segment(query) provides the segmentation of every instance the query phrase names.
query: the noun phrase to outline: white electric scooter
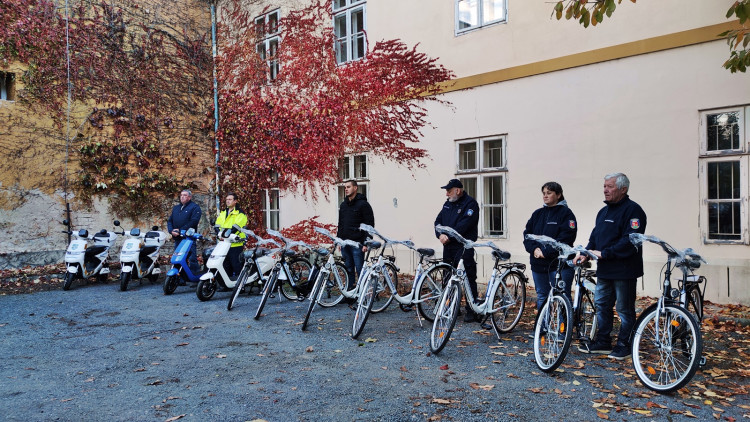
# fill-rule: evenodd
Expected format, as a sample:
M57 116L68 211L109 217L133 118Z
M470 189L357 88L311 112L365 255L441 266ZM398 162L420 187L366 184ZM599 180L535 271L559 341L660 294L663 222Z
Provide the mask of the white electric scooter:
M105 282L110 272L108 265L109 251L114 244L118 234L103 229L90 237L87 229L82 229L76 232L70 231L62 231L72 236L71 241L66 251L64 261L66 265L66 273L64 277L63 290L70 290L72 283L75 279L87 279L96 275L96 281ZM69 225L68 220L64 220L62 224Z
M156 283L162 271L158 264L159 252L161 248L165 243L167 238L166 233L158 230L159 226L153 226L151 231L142 234L139 228L134 228L130 230L120 252L120 263L121 267L120 280L120 291L126 291L130 280L141 280L147 277L151 283ZM114 225L120 227L120 222L115 220ZM126 235L124 228L123 231L116 234Z
M233 242L244 242L245 239L239 237L235 228L228 228L219 230L217 237L219 241L212 251L205 265L207 272L201 276L196 291L197 297L202 301L209 301L219 287L230 289L234 287L234 282L231 281L229 276L224 268L224 262Z

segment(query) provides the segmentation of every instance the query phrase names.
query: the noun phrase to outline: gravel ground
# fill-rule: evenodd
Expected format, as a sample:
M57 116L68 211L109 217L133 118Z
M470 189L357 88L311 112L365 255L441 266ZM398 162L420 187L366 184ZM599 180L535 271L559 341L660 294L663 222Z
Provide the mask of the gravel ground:
M0 335L3 340L3 358L0 362L0 420L75 420L142 421L265 420L269 421L346 420L456 420L461 421L514 420L680 419L694 414L699 420L750 417L746 377L722 377L718 387L714 371L700 370L688 387L673 395L656 395L639 384L629 361L617 362L581 354L573 348L560 371L550 376L536 369L528 336L533 318L529 308L517 330L499 340L476 324L458 323L448 347L438 356L431 356L427 342L430 325L421 328L414 312L404 313L394 304L384 313L372 315L359 340L350 339L353 312L345 305L314 310L312 326L304 333L299 327L308 303L270 300L260 321L253 319L259 296L241 296L232 311L225 310L229 292L218 292L210 302L200 302L192 290L182 286L171 296L163 296L160 285L136 284L126 293L111 284L74 285L72 291L53 291L22 295L0 296Z

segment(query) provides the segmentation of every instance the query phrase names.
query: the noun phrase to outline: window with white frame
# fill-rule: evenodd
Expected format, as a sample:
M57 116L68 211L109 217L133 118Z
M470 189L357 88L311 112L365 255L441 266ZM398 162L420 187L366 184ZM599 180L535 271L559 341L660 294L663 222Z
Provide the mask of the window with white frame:
M357 183L359 193L367 197L369 185L369 176L367 156L364 154L356 154L354 155L348 155L342 158L339 163L339 174L340 182L337 194L339 204L344 201L345 195L345 189L344 185L346 181L355 180Z
M15 74L11 72L0 72L0 100L13 101L15 100Z
M261 60L265 61L268 68L268 80L271 81L275 80L279 71L279 63L277 53L280 40L280 31L279 27L280 13L280 9L269 12L255 18L256 38L257 39L256 50L260 56Z
M367 49L365 33L366 27L365 0L333 0L334 33L336 38L335 45L336 62L341 64L362 59L365 55Z
M456 176L462 183L467 194L476 199L480 208L479 232L481 237L507 237L506 196L506 177L507 173L505 147L506 136L490 136L486 137L456 141L456 149L457 165Z
M750 152L747 129L750 124L750 106L745 106L718 110L705 111L701 113L701 149L700 153L701 213L702 232L705 243L748 243L748 167L750 163Z
M278 230L280 226L279 221L280 214L279 201L280 197L278 188L274 188L270 189L266 189L262 195L263 226L267 229Z
M459 34L486 26L507 21L507 13L506 0L455 0L456 20L456 33Z

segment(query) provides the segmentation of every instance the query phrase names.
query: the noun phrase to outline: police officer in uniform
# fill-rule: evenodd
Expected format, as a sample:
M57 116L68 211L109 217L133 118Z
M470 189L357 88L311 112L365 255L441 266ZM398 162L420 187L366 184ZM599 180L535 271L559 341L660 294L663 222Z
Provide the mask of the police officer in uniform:
M451 179L446 185L441 188L446 190L447 199L433 224L451 227L467 240L476 241L478 236L479 207L477 201L465 192L462 182L457 179ZM478 293L476 280L477 272L476 262L474 258L474 248L464 251L462 244L446 235L435 232L437 237L443 245L443 260L456 268L462 256L466 273L473 297L478 298ZM466 308L465 322L482 322L467 303Z

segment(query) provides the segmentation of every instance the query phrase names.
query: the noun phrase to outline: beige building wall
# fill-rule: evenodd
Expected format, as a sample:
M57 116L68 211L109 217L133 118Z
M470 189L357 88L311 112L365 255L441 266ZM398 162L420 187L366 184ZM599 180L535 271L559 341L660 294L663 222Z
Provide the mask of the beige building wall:
M737 105L750 105L750 85L747 74L731 74L720 66L728 56L728 48L722 40L708 42L724 23L724 14L732 1L672 1L620 4L614 16L599 27L584 29L576 23L550 20L551 3L510 1L508 22L458 36L454 35L454 2L427 3L420 1L367 3L367 27L370 40L399 37L411 45L420 42L420 48L457 72L462 88L442 95L452 106L430 105L428 118L436 128L425 129L423 141L431 156L426 168L413 172L370 158L369 199L374 209L377 228L389 237L414 240L418 246L440 248L432 233L432 224L445 196L439 187L456 175L456 139L505 134L507 142L507 170L506 177L507 237L494 240L502 248L512 252L514 261L529 263L522 245L523 228L532 211L541 206L540 186L552 179L562 183L567 201L579 220L578 244L586 245L597 211L603 206L602 175L621 170L631 178L631 196L648 214L647 231L681 248L693 247L710 262L698 271L708 277L707 300L726 303L750 303L750 245L704 244L705 223L699 169L701 111ZM315 214L324 222L337 222L336 190L328 192L335 201L312 204L298 197L284 196L281 202L281 223L284 227ZM639 282L640 294L658 295L660 270L666 257L658 245L645 246L646 275ZM480 264L484 262L486 275L491 263L484 251L480 251ZM743 218L748 219L748 197L743 196ZM402 270L408 270L413 260L401 260ZM742 181L745 187L750 181L745 170ZM398 255L410 256L407 250Z

